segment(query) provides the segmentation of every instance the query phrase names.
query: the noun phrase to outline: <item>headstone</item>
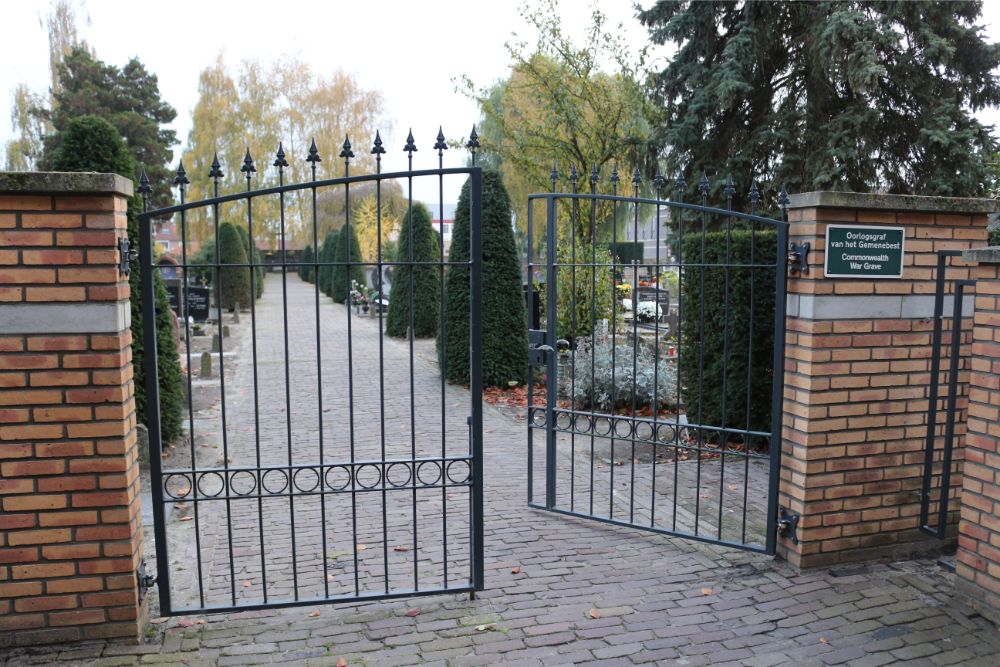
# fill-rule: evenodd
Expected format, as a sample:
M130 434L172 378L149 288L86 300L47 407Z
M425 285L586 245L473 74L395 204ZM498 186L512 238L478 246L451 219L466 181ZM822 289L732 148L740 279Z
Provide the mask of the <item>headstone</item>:
M221 351L220 338L220 333L214 333L212 339L212 352L217 353Z
M188 315L193 318L196 322L203 322L208 320L210 312L209 304L210 294L210 290L208 287L196 286L188 286L186 305Z
M234 305L234 308L232 322L237 324L240 323L240 305L237 301Z
M182 318L182 294L180 281L176 279L164 279L163 281L167 292L168 302L171 309L179 319Z
M211 353L206 351L201 354L201 361L200 378L212 378L212 360Z
M230 332L229 325L223 325L222 328L222 333L223 337L228 337L230 336Z

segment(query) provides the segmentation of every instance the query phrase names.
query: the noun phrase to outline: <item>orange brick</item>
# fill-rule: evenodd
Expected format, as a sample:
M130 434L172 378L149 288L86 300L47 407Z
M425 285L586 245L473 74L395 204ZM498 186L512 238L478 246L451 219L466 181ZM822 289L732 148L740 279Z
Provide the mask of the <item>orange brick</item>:
M14 605L17 612L30 612L75 609L77 606L77 596L73 595L63 595L59 596L52 596L32 598L22 598L15 601Z
M63 360L62 367L70 369L91 368L115 368L123 366L126 361L125 354L121 353L115 354L105 353L103 354L70 354L64 355Z
M20 514L0 513L0 530L6 530L26 528L33 528L36 524L36 515L32 514Z
M88 381L88 374L84 371L66 372L68 371L47 371L43 372L34 372L30 374L30 382L32 386L42 387L47 386L68 386L85 385Z
M53 626L64 626L103 623L105 619L104 610L80 610L78 611L56 612L49 614L49 623Z
M86 560L78 563L80 574L101 574L133 572L133 563L131 558L121 558L113 559L105 558L98 560Z
M57 358L53 355L11 354L0 356L0 370L35 369L55 368L58 364Z
M100 545L97 543L89 543L87 544L53 545L41 547L43 556L46 560L74 560L96 558L100 556Z
M94 444L87 442L57 442L53 443L36 443L35 448L35 455L39 458L86 456L93 454L94 450Z
M17 477L30 477L42 475L55 475L64 472L65 468L65 461L16 461L14 462L7 462L0 464L0 475L8 478Z
M82 287L28 287L25 291L25 300L29 302L80 302L86 300L86 290Z
M126 523L121 523L118 525L105 525L90 527L81 527L76 529L76 535L77 541L118 540L126 540L132 538L132 531L130 526ZM107 522L110 520L104 517L108 512L102 512L101 520ZM126 515L125 520L129 518Z
M121 491L119 492L74 493L72 496L72 505L74 508L87 507L106 507L123 506L127 504L129 499L127 492Z
M52 210L52 199L50 196L38 195L0 195L0 210L14 211L29 210Z
M37 548L33 547L25 548L12 548L0 549L0 564L5 564L34 562L38 560L38 555Z
M4 213L0 215L0 228L14 228L16 225L17 215L13 213Z
M123 435L127 430L124 424L120 421L106 422L71 423L66 426L68 437L73 438L102 437Z
M28 418L28 411L23 409L0 409L0 424L9 424L25 422Z
M120 301L128 298L130 293L128 282L121 282L115 285L105 285L89 286L86 288L87 294L88 301Z
M34 480L29 478L24 478L10 479L0 478L0 495L26 494L34 492Z
M114 230L87 230L85 231L61 231L56 233L56 246L98 246L111 247L117 242L117 236ZM49 235L49 240L48 244L51 244L51 235Z
M47 425L24 425L0 427L0 441L9 440L22 440L59 438L63 436L63 426L59 424L51 424Z
M65 511L63 512L47 512L38 515L39 524L42 527L88 526L96 524L98 520L97 511ZM26 527L33 527L33 523Z
M114 198L106 196L93 196L89 197L79 196L59 196L55 198L55 210L66 211L114 211L115 207Z
M0 373L0 389L15 388L26 386L27 382L25 374L21 373Z
M37 231L5 231L0 231L0 246L14 247L33 246L51 246L53 238L52 232Z
M119 279L118 270L116 266L107 266L96 268L60 268L58 271L58 279L60 283L117 283Z
M35 422L76 422L88 420L92 418L91 409L88 407L60 407L56 408L34 408L32 412Z
M41 582L11 582L9 583L0 583L0 598L10 597L8 598L38 595L42 594L42 586Z
M82 264L84 263L84 253L82 250L52 249L43 249L39 250L22 250L22 260L25 265L43 265L48 266Z
M78 351L87 349L87 336L58 336L56 337L29 337L27 341L29 351Z
M37 494L26 496L13 496L4 498L2 502L4 511L22 511L64 509L67 505L66 495L43 495ZM9 539L13 540L13 534Z
M11 567L12 578L16 580L33 579L42 579L65 576L70 576L75 574L75 563L42 563L44 564L24 565L20 565Z
M38 490L41 493L64 491L95 490L96 486L96 479L92 476L57 476L59 477L42 478L37 480Z
M49 580L45 582L45 587L46 593L52 594L85 592L98 591L104 589L104 581L98 577L92 577L88 578L58 579Z
M0 265L15 265L19 263L19 254L17 250L0 250Z
M33 228L41 229L52 228L66 229L71 228L79 228L83 226L83 216L78 214L58 213L23 213L21 217L21 226L26 229Z

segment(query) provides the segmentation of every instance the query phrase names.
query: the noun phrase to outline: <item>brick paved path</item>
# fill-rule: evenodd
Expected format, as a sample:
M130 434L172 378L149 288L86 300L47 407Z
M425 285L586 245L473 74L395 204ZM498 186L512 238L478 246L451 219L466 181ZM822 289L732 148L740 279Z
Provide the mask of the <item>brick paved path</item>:
M993 665L1000 663L1000 634L993 625L951 602L952 577L929 560L847 567L798 575L783 563L768 558L525 509L525 425L487 406L485 424L487 590L474 601L464 595L175 618L153 626L148 643L134 647L91 644L64 649L19 650L5 655L9 664L152 664L225 665L258 664L350 665L601 664L880 665L884 664ZM264 525L268 589L285 595L292 571L287 498L265 502L260 525L256 502L241 501L229 518L221 501L204 502L199 522L209 602L231 599L227 526L234 529L237 600L251 601L261 594L259 526ZM388 560L394 586L412 576L414 553L382 549L381 493L357 510L360 549L351 549L351 501L330 501L327 545L344 543L327 565L334 591L352 591L357 554L359 578L377 589ZM287 464L282 327L280 317L280 285L272 276L258 316L258 379L264 464ZM315 456L315 397L308 287L290 278L290 302L302 329L292 340L292 458ZM449 505L449 571L454 578L464 576L462 489L420 491L418 575L429 586L442 577L440 504ZM323 298L324 380L332 384L324 397L324 433L337 434L348 420L345 362L325 353L341 344L346 312ZM243 363L227 391L227 445L233 466L255 464L251 364ZM406 344L386 341L387 377L404 380L387 403L387 453L411 455ZM432 366L433 344L418 343L415 374L421 410L437 417L417 422L419 455L441 455L440 387ZM304 594L322 590L322 538L316 505L296 497L298 568ZM355 405L378 401L377 345L360 343L355 358ZM445 390L447 455L464 453L467 394L460 388ZM409 490L388 504L390 542L410 533L413 506ZM381 438L377 426L355 419L356 459L380 452ZM182 575L175 579L175 597L196 601L197 589ZM377 342L376 323L354 320L352 335ZM200 465L216 464L220 452L210 445L198 453ZM349 458L344 439L334 440L328 460ZM182 510L170 522L171 531L194 531ZM177 567L191 573L193 551L178 555Z

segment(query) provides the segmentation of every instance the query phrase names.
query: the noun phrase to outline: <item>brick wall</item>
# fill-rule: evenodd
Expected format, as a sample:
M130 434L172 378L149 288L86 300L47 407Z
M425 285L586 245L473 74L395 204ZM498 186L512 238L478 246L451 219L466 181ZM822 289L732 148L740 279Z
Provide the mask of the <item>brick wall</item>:
M810 274L788 280L783 445L779 503L800 516L797 545L779 538L779 553L798 566L807 567L940 547L940 543L918 530L923 451L925 445L937 250L961 250L986 244L986 214L993 202L982 200L818 192L792 197L790 239L811 242ZM825 231L828 223L905 227L904 268L902 279L856 279L823 277ZM969 278L969 265L959 260L946 272L949 279ZM957 419L956 469L960 470L964 419ZM962 393L957 409L965 410L966 372L960 378ZM961 474L952 477L953 495L961 485Z
M970 254L984 262L973 270L973 277L977 280L972 351L972 369L970 380L964 484L961 502L961 517L956 558L956 593L985 616L1000 624L1000 248Z
M117 176L93 174L0 174L0 646L107 637L138 638L140 610L135 572L142 554L139 490L129 326L128 281L118 273L117 239L125 234L127 197L132 184Z

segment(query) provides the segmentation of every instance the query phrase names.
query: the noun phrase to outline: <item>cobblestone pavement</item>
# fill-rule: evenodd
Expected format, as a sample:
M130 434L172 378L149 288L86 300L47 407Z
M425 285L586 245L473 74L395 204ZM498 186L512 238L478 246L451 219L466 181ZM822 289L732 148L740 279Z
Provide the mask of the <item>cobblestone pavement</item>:
M95 643L63 648L20 649L0 655L0 664L193 665L294 664L300 665L671 664L781 665L1000 665L1000 634L994 626L951 600L952 576L928 560L848 566L799 574L782 562L758 555L526 509L525 423L488 406L485 410L486 530L486 590L472 601L465 594L157 619L143 645L125 646ZM350 591L354 577L377 586L388 562L393 586L406 586L415 560L427 586L442 577L445 559L455 581L466 575L464 500L460 487L422 492L416 511L407 490L398 506L388 502L387 541L381 535L381 499L356 513L359 532L354 550L350 504L328 505L328 549L345 543L333 559L314 558L324 545L317 519L320 509L297 499L296 522L288 521L288 498L272 501L259 525L256 500L229 516L222 501L205 502L198 524L209 602L226 603L235 595L237 602L253 602L263 591L260 563L263 552L269 592L285 596L291 571L290 525L299 525L296 568L306 590L321 590L324 563L335 591ZM316 423L306 419L324 414L324 433L336 434L349 419L347 396L352 390L364 406L378 400L378 330L376 321L352 321L357 354L353 387L344 388L345 360L324 360L325 412L321 413L308 386L316 386L315 331L308 322L311 292L294 278L289 279L289 302L300 321L290 345L292 389L292 458L314 456ZM448 456L463 452L468 395L460 388L441 389L433 364L433 343L418 343L414 371L418 413L435 416L409 425L407 343L386 340L383 353L393 385L386 407L388 429L395 429L387 453L410 457L414 431L426 455L440 455L443 422ZM272 277L257 314L259 387L264 466L287 464L289 436L285 416L284 354L280 283ZM227 447L234 466L257 465L250 364L242 363L227 390ZM346 310L323 299L324 355L342 340ZM174 554L189 576L174 580L175 599L187 603L198 600L191 552ZM381 428L356 420L356 461L381 447ZM416 512L421 530L416 553L386 549ZM441 505L450 507L448 559L441 556ZM239 571L229 577L227 535L232 525ZM197 454L199 465L218 465L219 452L210 444ZM175 511L169 529L193 532L195 522ZM346 460L343 438L328 450L328 461ZM260 526L266 527L264 549L259 544Z

